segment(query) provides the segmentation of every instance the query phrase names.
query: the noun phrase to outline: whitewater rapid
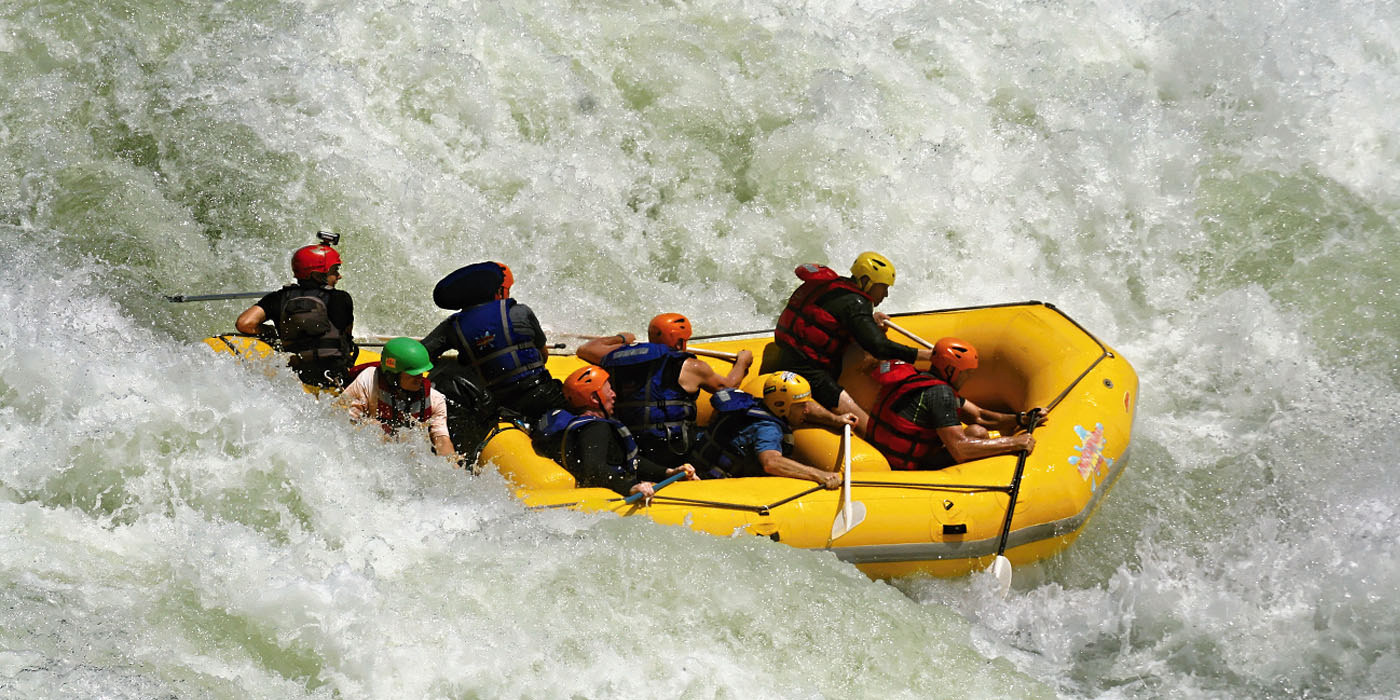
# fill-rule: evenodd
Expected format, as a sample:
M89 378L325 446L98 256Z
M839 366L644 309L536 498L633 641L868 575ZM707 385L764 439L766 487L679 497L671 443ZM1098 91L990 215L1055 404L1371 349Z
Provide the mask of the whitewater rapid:
M1394 697L1400 682L1400 554L1396 546L1400 321L1391 269L1400 261L1400 140L1393 114L1400 83L1400 10L1394 3L853 2L519 3L371 1L19 0L0 7L0 300L0 697L26 698L769 697ZM1081 537L1062 557L1019 569L1011 598L989 596L981 579L872 581L825 554L582 513L526 511L498 475L451 472L421 444L387 445L302 393L285 370L268 375L211 355L198 339L230 329L241 303L169 304L163 294L269 290L286 281L286 257L319 229L339 230L359 333L424 334L445 314L430 302L432 283L463 263L501 259L515 270L516 293L554 334L637 331L658 311L686 312L702 334L770 327L803 261L845 266L861 250L882 250L900 266L889 312L1034 299L1053 302L1132 360L1143 382L1130 464Z

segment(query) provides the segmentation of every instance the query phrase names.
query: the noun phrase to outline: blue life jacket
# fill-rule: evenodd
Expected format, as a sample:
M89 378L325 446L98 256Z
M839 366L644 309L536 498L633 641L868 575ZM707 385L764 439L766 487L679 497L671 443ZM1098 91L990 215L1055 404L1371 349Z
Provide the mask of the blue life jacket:
M602 366L611 374L611 382L618 395L614 410L616 417L640 439L663 441L676 455L688 452L695 436L697 415L696 400L698 393L688 393L677 383L684 360L695 356L657 343L638 343L613 350L603 359Z
M488 301L462 310L452 316L459 343L459 360L463 359L476 369L489 389L498 389L540 376L546 372L544 356L535 345L533 334L517 334L512 329L508 311L517 303L512 299Z
M637 470L638 452L635 440L625 426L618 421L587 415L575 414L563 409L551 410L536 426L532 438L537 451L552 458L567 469L571 466L567 455L572 446L571 437L574 432L591 423L600 421L609 425L623 445L625 454L624 464L606 464L609 476L626 479L634 478ZM581 482L581 486L592 486ZM583 475L574 474L577 478Z
M783 432L781 453L786 457L793 451L794 441L792 430L786 422L767 410L760 401L748 393L735 389L724 389L714 393L710 399L715 414L692 455L692 459L704 478L721 478L762 475L756 455L743 453L734 445L739 433L756 422L765 421L777 425Z

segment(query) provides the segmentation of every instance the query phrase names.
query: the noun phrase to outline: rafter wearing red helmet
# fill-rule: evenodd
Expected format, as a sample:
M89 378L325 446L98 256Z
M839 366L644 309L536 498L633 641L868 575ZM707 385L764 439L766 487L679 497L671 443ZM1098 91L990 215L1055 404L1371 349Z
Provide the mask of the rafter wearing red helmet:
M291 263L295 283L268 294L240 314L234 325L240 333L274 339L280 349L291 354L289 364L304 383L318 387L341 388L350 380L348 372L358 352L353 343L354 308L350 294L334 288L341 278L341 255L329 245L307 245L293 252ZM271 327L264 325L270 319Z

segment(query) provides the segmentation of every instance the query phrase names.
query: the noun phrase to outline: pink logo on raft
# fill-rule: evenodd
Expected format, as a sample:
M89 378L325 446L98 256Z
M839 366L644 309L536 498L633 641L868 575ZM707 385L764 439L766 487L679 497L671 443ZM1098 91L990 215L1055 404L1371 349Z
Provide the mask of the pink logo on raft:
M1077 456L1070 456L1068 462L1077 468L1082 478L1091 482L1091 491L1096 490L1102 478L1106 476L1114 460L1103 455L1103 450L1106 446L1103 423L1096 423L1092 433L1082 426L1076 425L1074 430L1081 440L1081 445L1073 448L1081 453Z

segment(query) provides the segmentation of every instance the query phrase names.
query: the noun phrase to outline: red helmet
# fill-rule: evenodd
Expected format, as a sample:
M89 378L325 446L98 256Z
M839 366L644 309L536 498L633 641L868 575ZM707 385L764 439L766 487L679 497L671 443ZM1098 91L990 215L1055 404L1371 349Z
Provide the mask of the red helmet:
M602 393L610 378L609 373L600 367L590 365L581 368L570 374L563 384L563 391L566 399L574 408L589 409L604 409Z
M943 337L934 344L931 361L931 365L934 375L957 387L961 385L964 373L976 369L979 365L978 351L971 345L955 337Z
M649 322L648 335L650 342L661 344L674 349L683 349L686 341L691 338L693 333L690 322L685 316L675 313L665 313L655 317Z
M332 247L325 245L307 245L294 252L291 260L294 277L298 279L304 279L317 272L323 273L330 272L333 266L340 265L342 261L337 251Z

